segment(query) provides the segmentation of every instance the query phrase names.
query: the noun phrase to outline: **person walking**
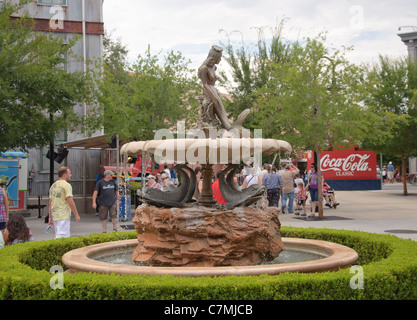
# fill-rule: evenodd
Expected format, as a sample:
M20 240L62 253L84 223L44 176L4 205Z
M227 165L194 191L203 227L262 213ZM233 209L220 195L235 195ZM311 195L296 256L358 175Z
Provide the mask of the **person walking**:
M6 229L7 222L9 218L9 202L8 195L6 189L0 186L0 231Z
M5 234L5 230L1 231L3 230L0 230L0 249L4 248L5 244L7 238Z
M382 171L382 177L383 181L382 181L385 185L385 183L387 179L387 169L385 165L384 164Z
M200 166L194 169L194 171L196 175L196 185L195 190L193 196L194 199L196 200L200 199L202 190L202 181L203 183L202 176L202 170Z
M96 208L99 203L99 218L102 224L102 232L105 233L107 232L107 218L109 213L113 226L113 231L117 231L117 205L119 201L119 195L117 183L112 179L112 170L106 170L104 173L104 178L97 183L93 192L92 207Z
M175 167L175 163L170 167L169 171L170 169L170 173L171 181L176 185L178 185L178 180L176 172L177 171L173 168Z
M294 197L294 180L296 176L299 172L298 168L292 164L287 163L284 168L280 175L281 180L283 181L282 194L282 214L286 213L286 212L287 200L288 202L288 213L293 213ZM292 171L289 169L293 169Z
M95 178L95 185L97 185L97 184L100 180L104 178L104 174L105 168L104 166L101 166L99 171ZM95 212L96 211L95 215L98 216L99 205L98 204L96 208Z
M317 170L317 166L315 163L311 164L311 172L309 176L308 183L306 187L309 191L310 192L311 200L312 211L309 217L314 217L315 215L316 206L318 206L318 201L319 201L318 197L319 191L318 193L319 183L319 179ZM321 188L323 188L323 178L322 181Z
M247 188L251 186L252 185L258 185L260 184L260 180L258 176L258 175L255 174L256 170L255 168L251 168L250 170L250 174L246 176L243 182L242 186L242 190Z
M220 190L219 183L220 170L216 175L217 178L212 185L213 197L219 205L227 204L227 202L224 198Z
M278 207L280 190L283 184L283 183L280 177L277 173L277 171L275 165L272 169L264 179L262 183L266 188L267 190L267 194L268 206L271 207L273 206Z
M265 177L267 176L268 172L268 168L270 168L270 165L266 163L265 162L262 168L264 169L259 173L258 177L260 186L261 184L262 186L262 183Z
M386 166L387 172L388 181L392 184L393 182L394 184L394 167L391 161L390 161L388 165Z
M299 210L300 210L301 206L303 208L303 212L301 215L302 216L306 216L306 201L307 197L306 195L306 191L304 187L304 182L303 184L302 179L299 180L302 180L297 183L297 188L296 199L297 203L295 215L300 215Z
M58 169L58 180L51 185L49 192L49 225L53 225L55 230L55 238L63 238L70 237L70 224L71 212L74 214L76 223L80 222L80 217L73 199L72 187L69 183L72 177L71 170L67 167L64 166Z

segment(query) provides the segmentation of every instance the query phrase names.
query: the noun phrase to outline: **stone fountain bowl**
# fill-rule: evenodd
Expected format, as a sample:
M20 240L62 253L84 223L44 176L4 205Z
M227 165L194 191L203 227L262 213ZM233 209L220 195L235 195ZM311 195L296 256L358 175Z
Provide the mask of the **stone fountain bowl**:
M338 244L326 241L294 238L282 238L284 244L286 249L294 249L318 254L324 256L320 259L302 262L279 264L244 266L204 267L158 267L114 264L95 260L95 258L105 255L118 250L125 250L136 247L138 243L138 239L116 241L98 244L84 247L73 250L65 254L62 258L63 264L69 268L67 272L73 273L78 272L91 272L111 274L111 273L120 274L166 275L196 277L204 276L257 275L265 274L274 275L287 272L294 272L307 273L333 271L349 267L358 259L358 255L356 251L348 247Z

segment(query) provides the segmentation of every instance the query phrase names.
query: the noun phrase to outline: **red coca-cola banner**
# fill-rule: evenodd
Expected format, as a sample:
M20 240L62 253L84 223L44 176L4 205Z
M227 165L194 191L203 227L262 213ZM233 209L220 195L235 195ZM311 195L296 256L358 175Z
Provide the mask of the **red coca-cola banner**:
M351 149L347 150L325 151L321 153L321 170L325 179L332 180L355 180L376 179L376 171L377 159L376 152L372 151L360 151Z

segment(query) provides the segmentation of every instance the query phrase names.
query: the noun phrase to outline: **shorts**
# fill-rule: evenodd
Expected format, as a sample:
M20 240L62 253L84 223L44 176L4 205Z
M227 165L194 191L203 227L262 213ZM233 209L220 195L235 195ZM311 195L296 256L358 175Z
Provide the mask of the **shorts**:
M305 202L305 200L298 200L297 203L299 206L303 205Z
M311 201L313 202L317 202L318 200L318 189L309 189L309 190L311 197Z
M388 174L388 179L393 179L394 177L394 172L389 171Z
M107 206L100 206L99 209L98 214L99 212L99 219L102 220L106 220L108 216L108 212L110 214L110 218L113 219L117 218L117 215L116 204L114 205L109 207Z
M55 236L56 239L61 238L66 238L70 237L70 219L64 219L66 220L62 220L52 221L54 222Z

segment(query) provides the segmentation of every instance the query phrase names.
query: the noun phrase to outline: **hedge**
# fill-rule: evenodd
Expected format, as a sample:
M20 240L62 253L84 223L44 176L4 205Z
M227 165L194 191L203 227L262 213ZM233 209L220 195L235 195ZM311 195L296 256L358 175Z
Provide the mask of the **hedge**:
M189 300L243 300L292 299L306 300L317 299L379 299L417 299L417 242L398 238L394 236L351 231L327 229L282 227L281 232L283 237L298 237L330 241L351 247L358 252L359 260L355 263L363 268L363 289L352 289L350 283L355 273L350 273L350 268L332 272L303 274L299 273L286 273L277 275L208 277L176 277L168 275L160 276L100 274L88 273L64 274L64 289L51 289L50 282L53 275L49 273L50 267L56 265L62 265L61 258L63 254L73 249L88 245L104 242L136 238L136 232L128 232L91 235L44 241L38 241L10 246L0 250L0 299L73 300L100 300L104 299L119 300L166 300Z

